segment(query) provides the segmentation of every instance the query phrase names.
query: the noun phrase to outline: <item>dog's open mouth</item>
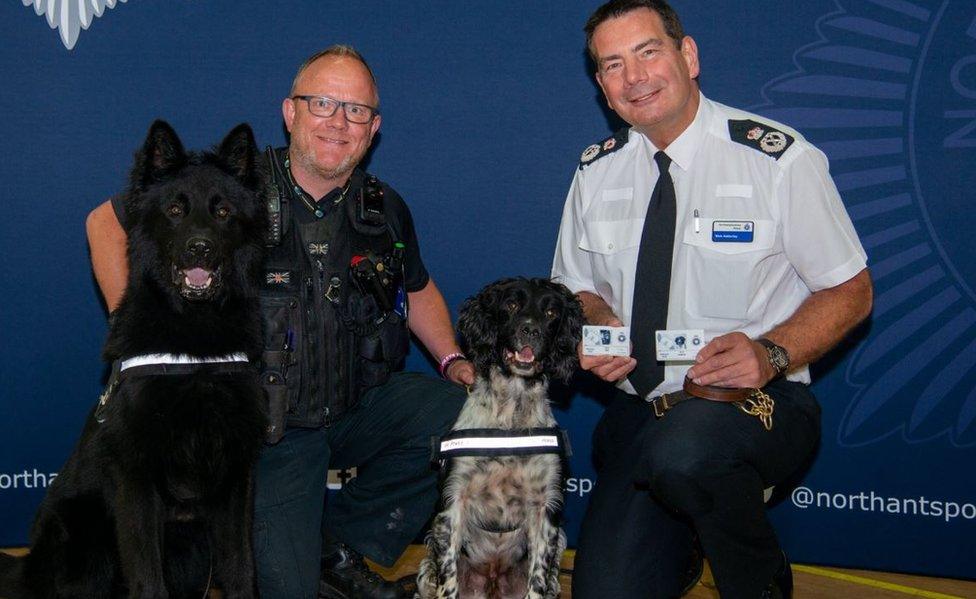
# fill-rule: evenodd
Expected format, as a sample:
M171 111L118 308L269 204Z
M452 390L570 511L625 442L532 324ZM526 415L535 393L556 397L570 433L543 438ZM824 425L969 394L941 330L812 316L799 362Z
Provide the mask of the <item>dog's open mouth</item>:
M518 350L504 350L503 358L511 370L519 374L532 374L538 371L541 367L533 350L530 346L526 345Z
M213 270L199 266L180 268L173 264L172 271L173 282L178 287L180 295L189 300L203 300L210 299L219 287L220 279L220 267Z

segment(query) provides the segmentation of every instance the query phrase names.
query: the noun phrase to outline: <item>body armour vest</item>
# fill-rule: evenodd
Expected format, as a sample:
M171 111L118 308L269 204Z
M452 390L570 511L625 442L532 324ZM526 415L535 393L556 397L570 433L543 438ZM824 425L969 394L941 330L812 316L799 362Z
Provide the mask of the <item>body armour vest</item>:
M383 188L377 179L366 174L359 189L352 188L315 221L301 224L294 211L306 209L289 179L284 154L268 152L273 174L270 205L272 217L261 298L265 344L262 363L262 378L268 397L269 417L268 442L278 442L286 427L326 427L356 403L366 389L385 383L393 371L400 368L409 348L403 268L403 247L397 229L399 223L389 222L383 210ZM273 205L280 200L280 211Z

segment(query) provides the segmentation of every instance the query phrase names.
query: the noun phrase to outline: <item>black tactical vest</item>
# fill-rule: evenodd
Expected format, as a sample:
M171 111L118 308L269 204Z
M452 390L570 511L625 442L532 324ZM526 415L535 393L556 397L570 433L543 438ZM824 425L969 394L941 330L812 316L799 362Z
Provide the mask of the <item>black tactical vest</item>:
M383 213L383 186L373 177L367 174L358 190L353 188L320 219L302 225L295 216L295 210L306 210L293 190L284 167L285 154L280 152L272 159L277 160L276 185L280 202L280 231L272 233L265 263L265 280L260 297L265 327L262 379L268 395L270 425L268 442L278 442L286 427L327 427L357 402L364 391L385 382L393 371L401 367L410 343L406 322L406 294L403 277L403 246L399 241L398 225Z

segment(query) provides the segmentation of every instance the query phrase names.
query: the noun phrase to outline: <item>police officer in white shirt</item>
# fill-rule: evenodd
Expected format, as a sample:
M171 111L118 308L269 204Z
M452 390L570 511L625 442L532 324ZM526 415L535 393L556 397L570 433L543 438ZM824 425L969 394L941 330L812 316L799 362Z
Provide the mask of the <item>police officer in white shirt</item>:
M659 0L614 0L598 8L585 27L598 82L611 108L632 126L584 151L565 205L551 274L581 297L589 325L632 326L633 353L650 348L649 358L580 355L582 367L619 388L593 434L598 479L582 527L573 583L573 597L675 597L687 582L694 529L723 598L790 597L792 585L790 568L764 512L763 489L785 480L811 457L819 436L819 406L807 387L811 379L807 365L828 351L871 312L872 290L863 249L828 172L827 158L792 128L710 101L699 91L697 46L683 31L675 12ZM671 191L674 232L656 274L664 267L666 330L704 329L705 345L693 360L667 362L657 380L640 373L654 363L654 326L635 321L635 288L640 287L638 258L651 233L644 220L663 174ZM762 388L772 401L771 427L732 401L749 388ZM686 376L691 386L716 391L715 400L689 398L682 390ZM638 302L649 293L637 288Z

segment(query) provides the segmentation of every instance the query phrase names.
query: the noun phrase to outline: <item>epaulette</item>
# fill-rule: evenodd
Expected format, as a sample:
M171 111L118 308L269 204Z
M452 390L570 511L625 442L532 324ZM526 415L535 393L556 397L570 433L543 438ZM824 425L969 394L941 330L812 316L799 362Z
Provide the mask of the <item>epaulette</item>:
M627 143L629 136L629 127L625 127L614 133L614 135L600 143L588 146L583 152L580 159L579 169L581 170L598 159L617 150Z
M728 126L731 140L762 152L778 160L794 142L795 138L766 124L745 118L744 120L728 120Z

